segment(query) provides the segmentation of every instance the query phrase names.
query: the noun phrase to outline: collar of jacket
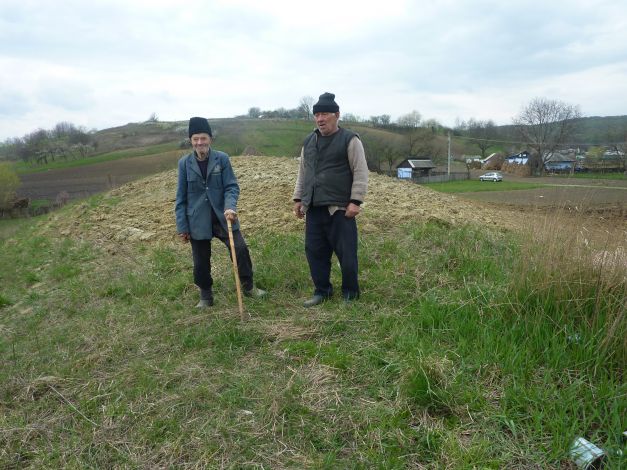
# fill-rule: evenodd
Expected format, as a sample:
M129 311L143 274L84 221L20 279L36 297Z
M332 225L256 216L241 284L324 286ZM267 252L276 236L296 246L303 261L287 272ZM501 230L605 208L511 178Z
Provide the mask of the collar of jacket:
M337 134L342 128L342 127L338 125L338 130L333 133L326 136L324 136L322 135L317 127L314 130L314 134L316 135L316 139L318 139L320 137L328 137Z
M198 165L196 162L196 154L194 150L187 158L187 164L191 169L193 171L198 174L202 179L202 174ZM210 149L209 155L207 157L208 162L207 171L207 175L211 174L213 168L218 162L218 158L213 149Z

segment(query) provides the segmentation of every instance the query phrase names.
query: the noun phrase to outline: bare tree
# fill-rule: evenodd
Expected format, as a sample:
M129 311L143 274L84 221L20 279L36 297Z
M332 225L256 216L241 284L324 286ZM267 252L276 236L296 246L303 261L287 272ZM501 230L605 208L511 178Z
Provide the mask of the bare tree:
M397 120L397 125L400 127L414 128L419 127L422 119L421 115L418 111L414 110L407 114L400 116Z
M372 123L373 127L384 127L390 124L391 119L390 115L385 114L383 115L375 116L371 116L369 120Z
M250 107L248 111L248 117L253 118L258 118L261 114L261 109L258 107Z
M405 157L405 152L404 139L400 136L393 134L385 134L374 132L370 132L361 136L364 144L369 170L382 171L382 164L385 163L387 167L387 172L391 174L395 164Z
M421 127L430 128L431 130L434 134L442 130L443 126L442 125L437 119L433 118L428 118L430 119L423 120L421 124Z
M311 119L312 113L312 109L314 102L314 97L308 96L303 96L300 100L299 105L297 109L302 113L307 120Z
M59 139L63 138L69 135L74 132L76 128L73 124L69 122L64 121L56 124L54 128L52 129L51 134L54 138Z
M16 160L21 159L27 162L29 158L29 153L27 145L23 138L15 137L6 140L0 147L0 157L9 160Z
M388 171L391 176L394 166L401 160L405 157L404 152L404 146L402 142L398 142L395 140L390 142L385 146L383 156L388 166Z
M493 142L496 137L497 130L495 125L492 120L483 121L472 118L466 123L466 134L472 139L472 143L478 147L481 153L482 158L486 158L487 151L493 144Z
M433 119L422 122L422 117L419 112L414 110L411 113L405 114L397 119L396 122L401 133L405 135L405 148L406 156L417 157L427 156L432 157L435 150L435 133L439 123Z
M623 163L623 167L626 174L627 174L627 125L623 125L622 128L616 128L610 138L608 138L608 141L614 142L611 146L613 150L617 152L620 159Z
M341 115L341 117L342 121L347 122L358 123L363 122L363 119L353 113L345 113Z
M407 135L407 156L426 156L433 157L435 152L435 147L434 145L436 136L433 132L431 128L425 127L419 127L421 128L412 129Z
M544 98L535 98L523 108L519 115L513 121L519 134L532 150L530 161L532 174L537 175L541 174L544 165L558 148L563 144L574 134L577 124L577 119L581 117L579 107L556 100L551 100Z
M368 137L362 134L362 140L364 145L366 156L367 163L369 170L374 171L381 171L381 165L384 159L384 143L380 139Z

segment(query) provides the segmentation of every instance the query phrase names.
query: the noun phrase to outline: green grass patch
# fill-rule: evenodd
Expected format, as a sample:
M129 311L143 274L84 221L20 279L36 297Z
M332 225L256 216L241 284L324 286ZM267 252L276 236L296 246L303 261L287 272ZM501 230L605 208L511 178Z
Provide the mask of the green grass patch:
M163 467L247 468L252 464L273 468L563 468L572 464L567 452L574 437L583 436L608 450L611 468L620 468L625 459L616 455L625 422L625 272L595 265L586 251L564 243L560 236L540 249L533 237L496 233L473 227L449 227L432 223L396 227L392 234L364 234L359 241L363 297L351 306L336 298L309 310L301 306L312 290L304 254L302 234L263 234L249 239L258 283L270 291L267 301L244 299L251 320L240 322L228 255L220 246L214 250L215 306L206 312L193 309L198 294L192 280L189 246L134 247L126 244L113 256L88 243L38 234L34 224L22 223L2 242L0 265L0 467L74 468ZM335 264L331 276L337 287L342 279Z
M305 136L314 129L313 121L295 120L286 120L278 119L274 120L260 119L220 119L218 120L209 120L215 132L215 146L231 155L241 155L247 147L254 148L259 155L280 156L297 156Z
M504 191L517 190L534 189L546 186L542 184L530 183L508 182L505 177L504 181L499 182L471 180L455 181L439 183L432 183L424 184L423 186L428 187L437 191L447 193L462 193L471 192L494 191Z
M33 222L33 219L17 218L0 218L0 242L4 242L4 240L11 237L21 229L24 225L31 226Z

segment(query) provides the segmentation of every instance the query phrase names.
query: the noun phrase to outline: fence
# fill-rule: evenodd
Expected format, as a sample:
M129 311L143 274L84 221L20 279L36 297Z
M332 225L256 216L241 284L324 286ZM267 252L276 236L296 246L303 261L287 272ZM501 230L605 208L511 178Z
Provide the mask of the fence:
M466 180L470 179L469 172L452 172L449 174L446 172L432 172L428 175L424 176L412 176L411 181L418 184L436 183L454 181Z
M404 178L402 179L410 180L415 183L420 184L434 183L465 180L470 179L470 174L468 171L464 172L452 172L450 173L443 171L438 172L433 170L429 175L423 176L418 176L413 173L411 178ZM397 175L395 171L389 171L383 170L378 173L397 178Z
M626 172L626 162L623 160L609 160L611 161L589 162L584 162L577 166L575 166L575 171L581 172L602 173Z

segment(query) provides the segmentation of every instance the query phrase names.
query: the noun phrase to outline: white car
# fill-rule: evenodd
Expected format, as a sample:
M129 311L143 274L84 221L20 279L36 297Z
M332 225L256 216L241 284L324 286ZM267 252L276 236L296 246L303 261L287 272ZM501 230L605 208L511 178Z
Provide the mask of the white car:
M503 180L503 178L501 174L497 172L489 172L484 174L479 177L480 181L489 181L498 182Z

